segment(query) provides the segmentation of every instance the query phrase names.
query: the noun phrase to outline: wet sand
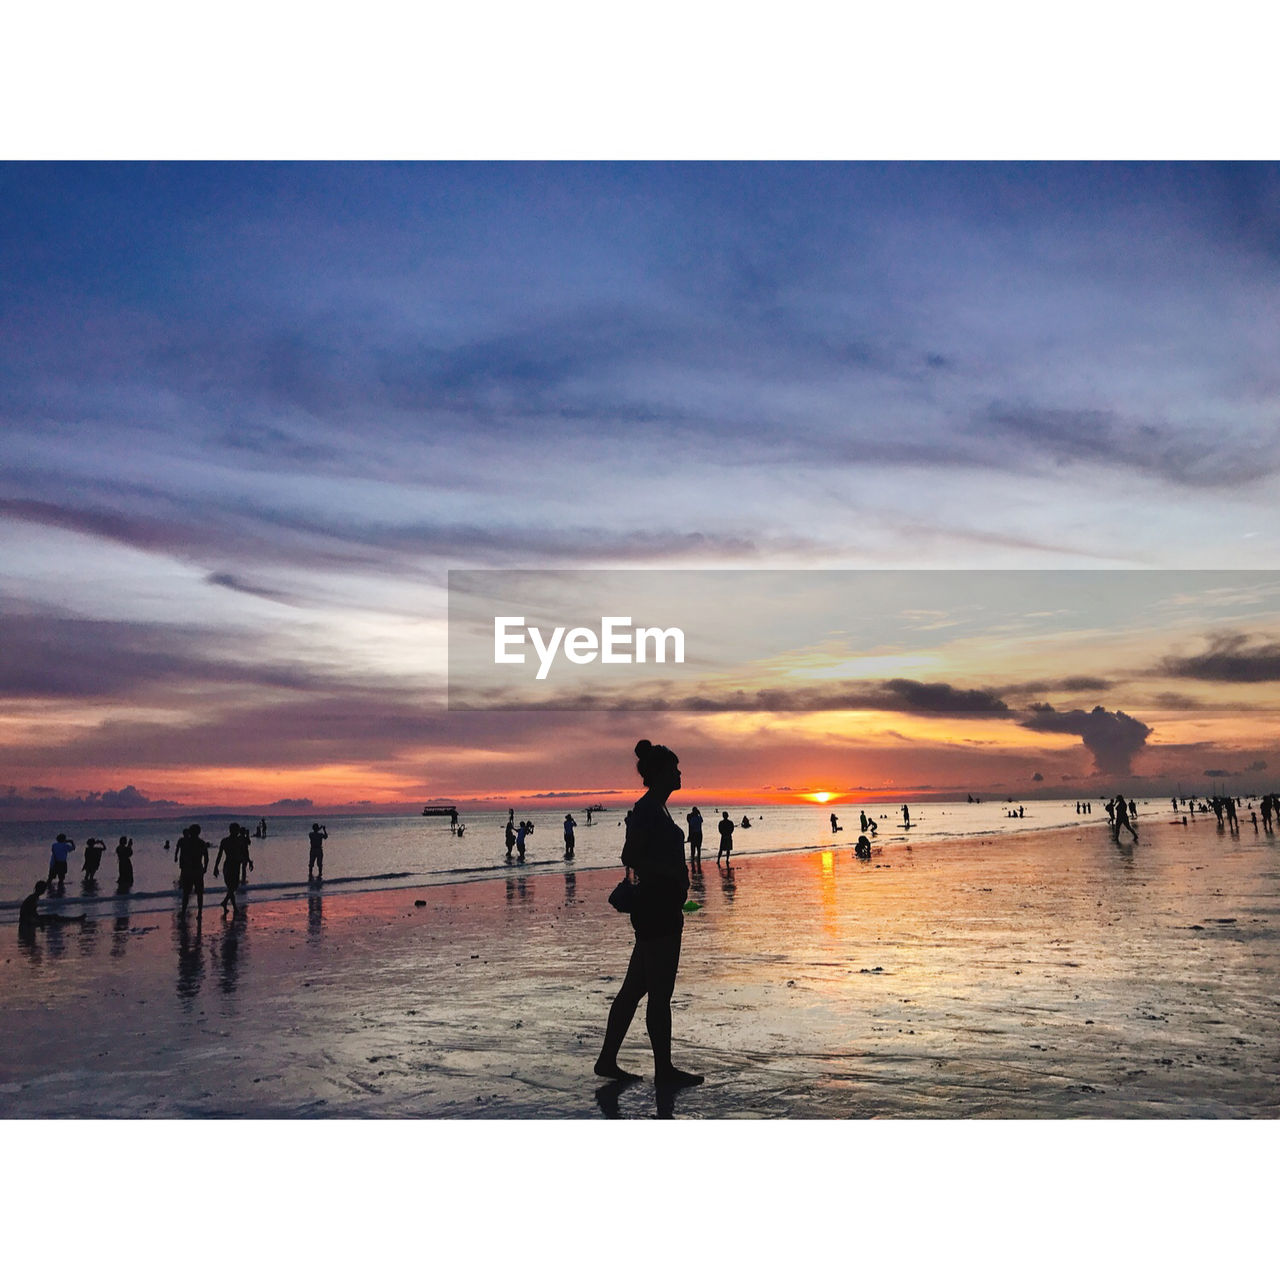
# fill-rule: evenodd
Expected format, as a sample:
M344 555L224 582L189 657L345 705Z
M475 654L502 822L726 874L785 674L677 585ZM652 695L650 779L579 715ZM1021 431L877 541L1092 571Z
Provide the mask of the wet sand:
M707 1084L675 1095L675 1118L1006 1117L1273 1117L1280 1114L1280 844L1247 828L1235 840L1204 818L1185 829L1157 818L1140 826L1142 844L1117 846L1104 827L884 850L867 865L841 849L738 859L727 874L708 856L691 896L706 905L688 918L674 1009L676 1063L707 1074ZM206 907L202 928L162 911L46 929L24 946L11 925L0 943L0 1117L647 1117L661 1112L641 1010L620 1059L647 1079L617 1092L590 1074L609 1004L627 964L631 929L606 903L615 872L511 875L502 881L253 903L238 921Z

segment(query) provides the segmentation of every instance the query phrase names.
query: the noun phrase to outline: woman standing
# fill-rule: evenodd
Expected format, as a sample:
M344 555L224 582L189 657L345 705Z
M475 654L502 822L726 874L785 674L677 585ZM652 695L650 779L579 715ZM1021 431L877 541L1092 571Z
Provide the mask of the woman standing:
M636 744L637 769L647 789L635 805L628 822L622 860L635 884L635 905L631 914L636 940L625 977L610 1009L604 1043L594 1069L598 1075L624 1081L640 1078L618 1066L617 1055L640 1001L647 994L646 1025L654 1054L656 1086L672 1089L701 1084L705 1077L676 1069L671 1060L671 1001L679 962L685 903L689 881L684 855L684 836L666 809L667 799L682 785L677 756L667 748L644 740Z

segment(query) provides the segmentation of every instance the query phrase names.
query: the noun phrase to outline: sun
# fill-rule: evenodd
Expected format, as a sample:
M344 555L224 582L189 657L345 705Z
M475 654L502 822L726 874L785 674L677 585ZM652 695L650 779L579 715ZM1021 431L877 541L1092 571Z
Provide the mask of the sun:
M825 791L812 793L811 799L816 803L824 805L829 802L832 797L832 793Z

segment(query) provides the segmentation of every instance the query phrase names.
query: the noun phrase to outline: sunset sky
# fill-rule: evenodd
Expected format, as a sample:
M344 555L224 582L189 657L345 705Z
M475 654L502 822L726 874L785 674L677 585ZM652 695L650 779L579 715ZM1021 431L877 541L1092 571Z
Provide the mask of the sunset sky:
M680 751L690 793L784 798L806 793L1080 792L1274 788L1280 775L1280 595L1265 572L1279 563L1280 165L9 164L0 176L0 815L76 813L153 804L413 808L438 797L479 804L635 789L630 745L644 735ZM714 634L769 640L674 685L633 682L621 702L558 686L549 705L446 702L448 571L493 569L958 570L1090 570L1106 616L1015 602L1002 634L967 617L982 593L897 586L871 609L861 590L797 632L772 634L783 600L753 576L749 601L729 595L706 613ZM1179 570L1131 579L1107 570Z

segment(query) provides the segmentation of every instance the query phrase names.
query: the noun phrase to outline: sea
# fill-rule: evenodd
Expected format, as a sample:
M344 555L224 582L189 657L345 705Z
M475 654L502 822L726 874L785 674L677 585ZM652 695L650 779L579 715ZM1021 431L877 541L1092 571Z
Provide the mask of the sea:
M314 821L326 826L324 893L354 893L398 887L424 889L441 883L563 873L567 866L582 870L620 867L625 806L591 814L575 809L575 857L571 864L564 859L563 810L517 810L516 820L533 821L524 864L506 861L504 837L507 810L460 811L461 835L452 831L448 817L313 814L267 818L267 836L252 841L246 902L306 896L315 887L308 882L308 832ZM198 822L211 847L205 896L220 902L223 885L211 875L218 842L233 820L253 830L261 814L194 813L119 822L89 820L0 822L0 921L14 921L21 901L48 871L50 846L60 831L76 842L63 894L46 899L43 910L100 917L116 915L126 902L130 912L171 910L178 894L173 850L184 826ZM1081 815L1074 800L1036 800L1019 808L998 801L909 803L910 827L904 827L901 806L778 805L731 809L736 828L733 857L741 859L791 851L852 849L860 833L860 812L878 825L872 848L877 852L913 842L937 842L1106 823L1102 802L1094 799L1092 814ZM127 896L116 894L116 845L121 834L133 838L134 883ZM94 886L81 878L84 842L95 835L108 845ZM723 808L700 804L704 819L703 861L714 861L719 842L716 828ZM1170 799L1137 799L1139 824L1144 816L1173 819ZM689 805L671 804L672 817L683 826ZM830 813L835 812L841 831L832 833Z

